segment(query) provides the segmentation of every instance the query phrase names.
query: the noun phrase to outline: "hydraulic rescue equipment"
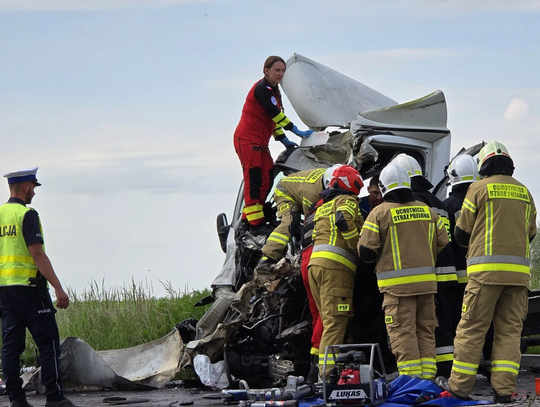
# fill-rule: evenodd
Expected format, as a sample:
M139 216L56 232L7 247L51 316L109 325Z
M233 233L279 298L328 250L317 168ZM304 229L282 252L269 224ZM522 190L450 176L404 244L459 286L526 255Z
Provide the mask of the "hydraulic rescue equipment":
M326 348L323 369L323 377L330 378L323 386L323 398L328 406L335 406L346 405L351 407L358 406L377 405L383 402L387 394L386 374L381 352L378 344L353 344L349 345L331 345ZM328 368L328 360L334 360L335 366ZM369 356L369 364L366 356L367 351Z

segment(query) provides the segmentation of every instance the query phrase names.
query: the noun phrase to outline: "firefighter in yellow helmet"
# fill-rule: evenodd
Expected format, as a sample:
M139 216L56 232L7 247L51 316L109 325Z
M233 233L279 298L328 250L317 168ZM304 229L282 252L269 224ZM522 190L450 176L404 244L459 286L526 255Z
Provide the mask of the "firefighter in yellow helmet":
M410 178L406 170L395 163L390 163L381 172L379 182L384 201L370 212L363 226L358 246L361 261L368 263L376 262L375 268L379 289L384 296L383 305L386 325L392 351L396 357L399 373L427 379L435 379L436 371L435 331L436 321L434 295L437 290L435 263L438 255L449 243L448 237L444 223L432 209L422 202L414 200L410 186Z
M448 382L449 389L456 397L467 398L474 385L485 336L492 320L495 330L493 348L491 356L492 364L490 381L494 391L494 403L512 403L512 394L516 389L516 380L520 364L520 343L523 321L527 313L530 272L530 244L536 233L536 208L530 191L522 184L512 177L514 169L513 162L504 144L494 141L484 146L479 155L479 174L484 178L469 186L455 230L455 239L462 245L468 247L467 264L468 284L465 291L461 320L458 326L454 346L455 350L451 376Z
M363 185L362 177L354 168L348 165L344 165L334 171L329 188L321 194L323 202L318 203L318 207L315 213L313 236L313 250L308 267L310 288L324 327L320 341L319 370L321 374L324 362L324 352L327 346L343 344L348 320L353 316L353 291L357 260L356 247L363 220L359 208L359 199L358 195ZM335 364L330 354L326 364L331 368Z

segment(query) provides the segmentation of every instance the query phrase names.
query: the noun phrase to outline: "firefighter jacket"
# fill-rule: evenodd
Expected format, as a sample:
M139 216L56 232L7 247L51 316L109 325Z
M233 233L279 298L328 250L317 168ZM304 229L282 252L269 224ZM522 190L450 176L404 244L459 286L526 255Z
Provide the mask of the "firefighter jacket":
M459 218L456 225L456 236L460 230L470 235L467 259L467 270L468 278L483 284L528 286L530 274L530 250L529 243L536 233L536 209L532 196L527 188L513 177L506 175L493 175L473 183L468 189Z
M467 248L459 245L454 237L454 232L457 219L460 217L462 206L467 189L470 184L466 183L467 184L458 184L453 187L449 197L443 201L444 204L447 211L450 224L450 233L451 239L450 241L455 262L456 272L459 284L466 284L468 280L466 268L466 262Z
M359 199L356 195L348 194L340 194L324 203L317 208L314 219L313 244L313 251L311 256L310 265L314 265L330 267L336 263L340 266L344 266L356 273L357 254L356 249L359 236L359 232L362 226L363 222L359 209Z
M247 140L265 147L268 145L271 134L278 140L282 139L284 136L283 128L287 130L292 130L293 124L283 112L280 93L277 87L272 87L268 81L263 78L253 85L248 94L242 110L241 118L233 137Z
M440 253L436 262L436 269L437 283L439 287L455 286L458 282L456 271L454 255L452 251L452 245L447 245L441 253ZM452 238L450 228L450 220L444 203L432 193L428 191L421 191L415 190L413 193L414 198L426 204L438 215L445 227L450 242Z
M28 286L30 277L36 278L38 269L27 247L23 232L23 222L26 212L34 209L18 204L8 203L0 206L0 217L2 225L0 227L0 286L22 285Z
M298 205L298 209L303 214L307 213L310 207L320 199L319 194L324 190L323 180L323 176L325 172L326 168L318 168L320 169L301 171L290 175L280 180L276 187L274 195L274 201L283 198Z
M383 293L388 293L395 296L409 296L435 293L437 289L435 269L435 263L438 255L449 243L448 237L444 223L433 210L423 203L418 201L413 201L402 204L391 202L384 202L371 211L363 226L358 246L363 247L377 253L376 267L375 268L379 289Z
M323 178L326 168L320 168L320 169L301 171L285 177L279 181L276 187L273 198L276 203L278 212L278 216L281 220L280 224L269 236L262 252L268 257L275 259L279 259L282 255L291 237L300 225L300 215L305 214L312 205L320 199L319 194L324 190ZM311 237L312 227L309 231L310 239Z

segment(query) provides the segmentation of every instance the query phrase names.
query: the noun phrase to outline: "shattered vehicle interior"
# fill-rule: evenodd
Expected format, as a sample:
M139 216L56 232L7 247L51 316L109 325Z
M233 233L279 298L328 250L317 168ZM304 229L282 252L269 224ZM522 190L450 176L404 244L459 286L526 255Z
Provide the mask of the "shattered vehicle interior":
M182 340L187 344L187 353L192 359L197 355L207 355L212 363L224 360L229 385L233 388L238 379L246 380L250 386L267 387L284 385L289 375L307 375L310 365L311 316L300 272L300 235L292 237L284 260L277 263L278 272L275 279L251 286L256 276L254 270L262 254L261 250L267 236L278 223L277 212L270 192L265 205L265 215L268 226L268 234L253 235L242 228L240 220L243 206L243 187L241 185L230 224L225 214L218 215L217 226L221 247L226 255L223 268L212 284L213 296L201 301L196 305L213 304L200 321L188 320L180 324ZM397 154L404 153L411 155L420 163L428 180L435 186L432 192L442 199L446 197L448 180L444 172L450 161L450 132L447 127L447 109L444 94L439 90L417 100L400 104L368 87L325 66L295 53L287 62L287 73L282 84L283 89L297 114L304 123L316 132L300 143L299 147L285 150L274 162L274 188L281 178L297 171L330 166L337 163L354 165L365 181L378 174ZM393 357L387 348L384 324L373 327L362 326L362 318L359 314L355 326L351 328L352 343L361 343L367 339L379 343L382 349L387 371L392 371ZM458 153L475 156L485 143L481 142L467 150L463 149ZM540 335L538 320L533 318L537 328L524 327L528 335ZM358 304L356 311L369 312L369 306ZM374 331L372 335L366 335L366 331Z

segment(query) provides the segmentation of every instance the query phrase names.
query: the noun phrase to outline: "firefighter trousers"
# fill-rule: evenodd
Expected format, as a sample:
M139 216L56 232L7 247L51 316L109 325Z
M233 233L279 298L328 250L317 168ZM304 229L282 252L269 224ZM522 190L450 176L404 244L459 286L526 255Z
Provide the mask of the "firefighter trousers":
M325 359L325 350L328 345L343 345L347 326L349 320L353 315L353 305L352 301L354 282L354 272L346 266L342 266L329 260L329 266L309 265L309 283L313 297L319 311L321 317L323 329L320 341L319 366L320 375L323 375L323 367ZM331 354L329 354L326 363L326 376L328 376L329 371L335 364L335 362Z
M474 386L486 334L492 321L494 326L494 334L493 347L491 356L492 362L490 381L493 389L501 396L511 395L516 389L521 356L520 350L521 334L524 320L527 314L528 302L528 288L523 286L487 285L469 279L464 296L461 321L458 326L454 346L454 360L449 384L452 391L460 397L467 397Z
M434 294L428 294L403 297L398 297L384 292L383 306L385 317L385 321L392 351L396 358L399 374L404 374L425 379L435 379L436 371L435 328L437 324L434 298Z
M276 227L268 237L265 244L262 249L263 255L274 260L280 260L284 255L291 237L291 226L294 217L297 217L298 226L300 222L300 209L297 203L286 198L278 197L274 193L274 199L276 203L278 216L281 220L280 224Z
M435 330L436 348L437 376L442 376L449 379L451 370L454 350L453 344L457 325L454 325L454 314L460 312L459 304L454 300L459 297L457 285L450 286L438 285L437 293L435 295L436 313L438 324Z
M242 219L246 219L251 225L259 225L265 221L263 206L272 186L273 170L273 160L267 146L264 146L234 137L234 146L242 167L244 184L244 198L245 204L242 215Z

